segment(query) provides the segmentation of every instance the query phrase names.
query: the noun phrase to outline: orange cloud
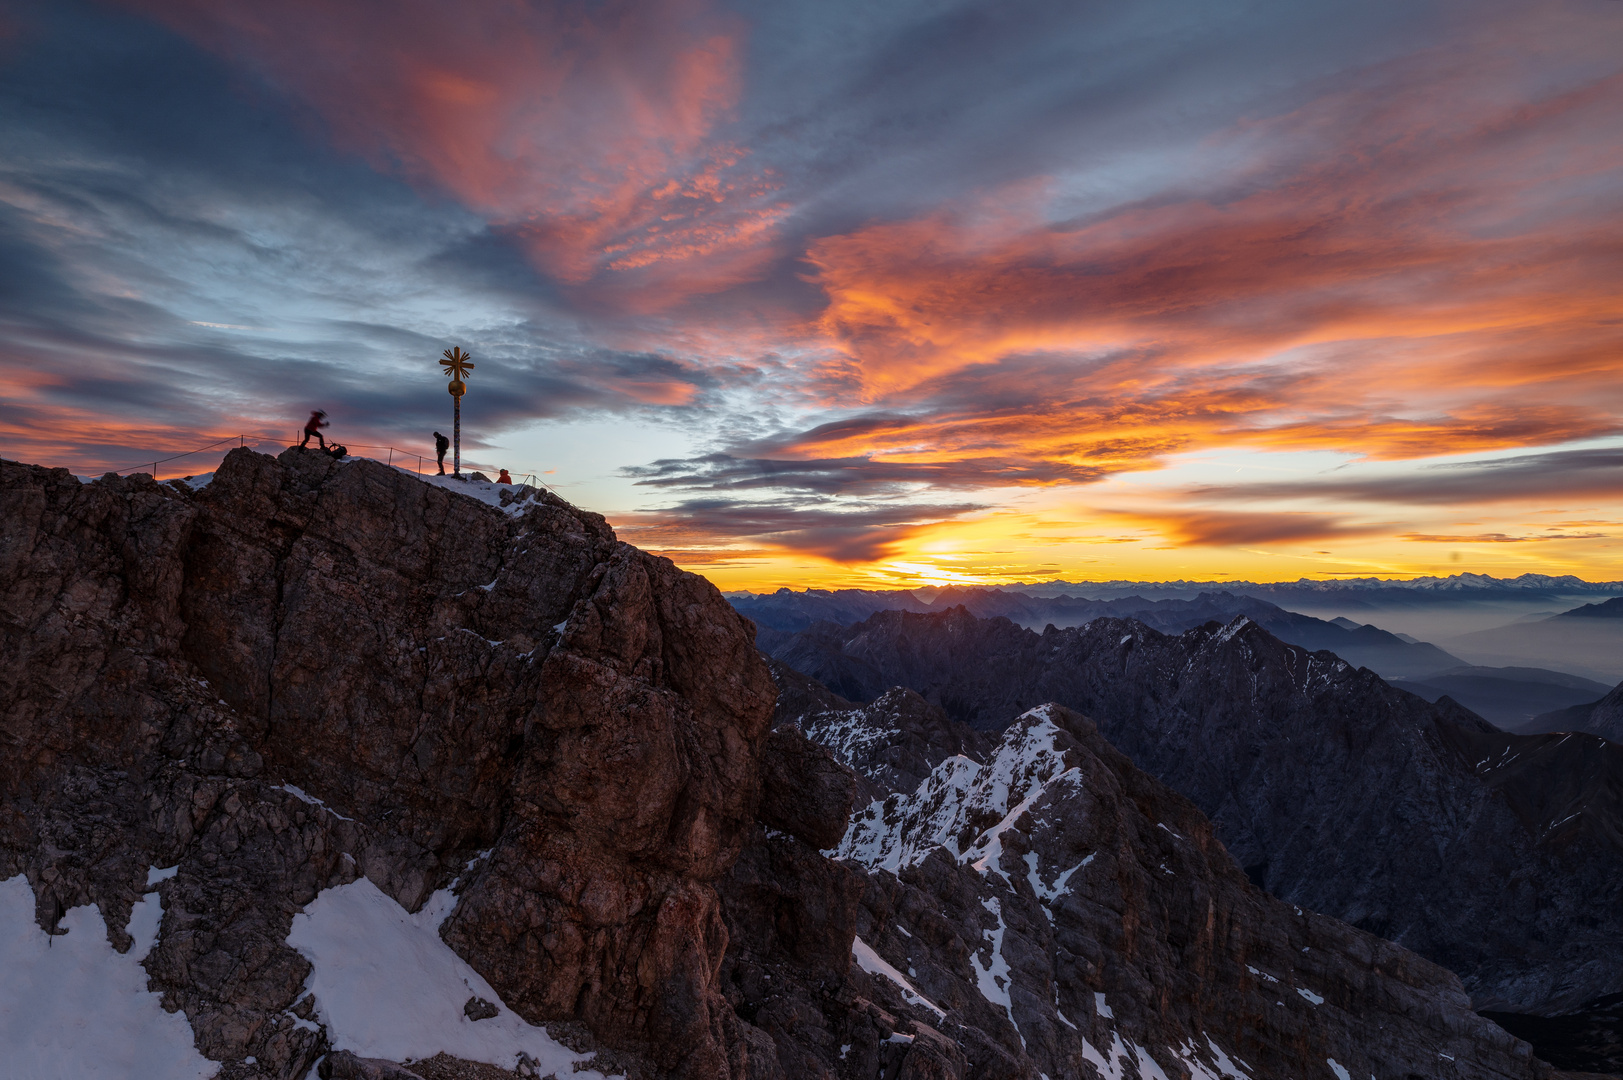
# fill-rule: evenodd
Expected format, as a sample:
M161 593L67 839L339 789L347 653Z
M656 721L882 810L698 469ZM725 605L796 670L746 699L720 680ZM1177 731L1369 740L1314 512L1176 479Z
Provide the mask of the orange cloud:
M1293 114L1247 125L1211 147L1214 161L1238 141L1264 151L1311 145L1320 152L1267 174L1208 184L1217 192L1138 205L1075 222L1051 219L1064 198L1061 181L1012 185L975 202L816 241L807 253L829 301L818 327L843 353L822 369L829 396L931 419L815 438L817 453L897 452L909 443L950 455L967 442L1014 444L1041 456L1150 457L1203 445L1242 443L1277 449L1335 449L1373 458L1402 458L1563 442L1622 430L1623 389L1614 378L1623 343L1614 300L1623 243L1623 204L1595 185L1623 168L1623 75L1602 77L1528 106L1514 95L1472 93L1503 72L1443 71L1440 89L1454 111L1436 109L1427 95L1410 96L1414 71L1389 72L1389 86L1331 96ZM1045 357L1049 375L1019 407L1001 413L960 397L942 413L928 407L945 390L1019 376ZM1570 206L1557 197L1564 184L1576 193Z
M1152 529L1181 545L1240 546L1329 540L1389 533L1390 525L1351 525L1334 515L1300 512L1255 513L1192 509L1142 512L1102 512L1109 516Z
M482 0L458 5L374 0L339 5L303 0L265 5L178 0L126 0L207 48L252 66L314 109L336 144L464 203L518 239L547 273L571 286L611 278L610 294L649 307L682 295L713 291L752 277L767 256L782 209L773 203L774 182L722 133L739 96L739 21L698 0L534 5L512 0Z

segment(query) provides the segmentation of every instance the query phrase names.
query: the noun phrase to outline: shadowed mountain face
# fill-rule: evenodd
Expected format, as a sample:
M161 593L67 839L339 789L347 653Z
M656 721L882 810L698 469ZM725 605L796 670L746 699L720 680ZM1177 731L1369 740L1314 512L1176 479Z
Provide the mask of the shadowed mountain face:
M857 940L914 1007L970 1016L1010 1057L1032 1061L1031 1071L1017 1071L990 1054L978 1076L1137 1076L1141 1077L1431 1076L1446 1059L1449 1075L1492 1076L1538 1066L1517 1064L1518 1048L1478 1017L1463 1015L1467 1000L1453 975L1388 942L1271 897L1249 885L1195 807L1134 767L1086 719L1059 706L1042 706L1011 724L979 760L948 756L918 785L860 809L837 854L868 870ZM1381 1015L1379 1035L1354 1035L1375 1017Z
M1388 679L1392 684L1433 702L1447 696L1503 729L1528 734L1558 730L1583 730L1582 725L1544 727L1543 715L1578 705L1594 705L1598 696L1604 695L1610 687L1592 680L1545 669L1517 667L1499 668L1465 666L1411 679Z
M1534 730L1555 731L1585 731L1615 743L1623 743L1623 682L1597 701L1573 706L1537 716L1530 727Z
M1568 671L1612 685L1623 678L1623 597L1616 597L1601 603L1587 604L1552 617L1517 623L1450 638L1450 647L1478 664L1532 664Z
M1101 619L1079 628L1032 633L1002 619L980 620L961 610L932 616L887 612L844 630L817 627L776 652L778 659L860 701L893 684L909 687L953 718L990 731L1044 700L1087 711L1114 745L1211 815L1223 841L1254 880L1285 900L1335 915L1416 950L1460 973L1481 1005L1553 1012L1623 988L1623 858L1616 791L1623 769L1623 748L1581 734L1569 738L1507 735L1449 701L1430 704L1332 656L1287 645L1245 618L1168 637L1130 620Z

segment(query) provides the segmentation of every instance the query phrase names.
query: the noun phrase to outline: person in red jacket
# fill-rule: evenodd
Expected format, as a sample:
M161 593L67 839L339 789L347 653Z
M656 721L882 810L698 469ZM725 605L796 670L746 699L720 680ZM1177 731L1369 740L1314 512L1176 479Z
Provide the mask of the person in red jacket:
M298 445L302 448L306 446L310 436L315 435L321 448L325 450L325 442L320 429L329 426L325 420L326 412L319 410L313 410L303 430L303 436Z
M497 482L506 485L511 485L513 482L507 469L503 467L500 472Z

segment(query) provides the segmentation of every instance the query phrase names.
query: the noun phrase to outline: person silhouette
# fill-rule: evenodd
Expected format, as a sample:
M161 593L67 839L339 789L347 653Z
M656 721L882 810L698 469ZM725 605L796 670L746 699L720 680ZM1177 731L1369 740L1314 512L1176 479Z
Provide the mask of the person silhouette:
M444 475L444 457L450 446L450 440L438 431L434 431L434 437L439 475Z
M325 419L327 414L321 410L313 410L303 430L303 436L298 444L301 448L306 447L309 437L313 434L317 439L322 450L326 447L325 441L320 429L329 426Z

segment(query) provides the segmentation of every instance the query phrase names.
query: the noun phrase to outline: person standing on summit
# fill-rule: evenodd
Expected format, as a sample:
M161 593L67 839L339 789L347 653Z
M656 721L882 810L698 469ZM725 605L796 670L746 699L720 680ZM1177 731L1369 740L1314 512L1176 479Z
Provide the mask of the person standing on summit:
M309 437L315 435L321 448L325 450L325 441L320 429L329 426L325 419L327 414L321 410L313 410L303 430L303 436L298 445L302 448L306 447Z
M444 457L450 446L450 440L438 431L434 431L434 436L439 475L444 475Z

